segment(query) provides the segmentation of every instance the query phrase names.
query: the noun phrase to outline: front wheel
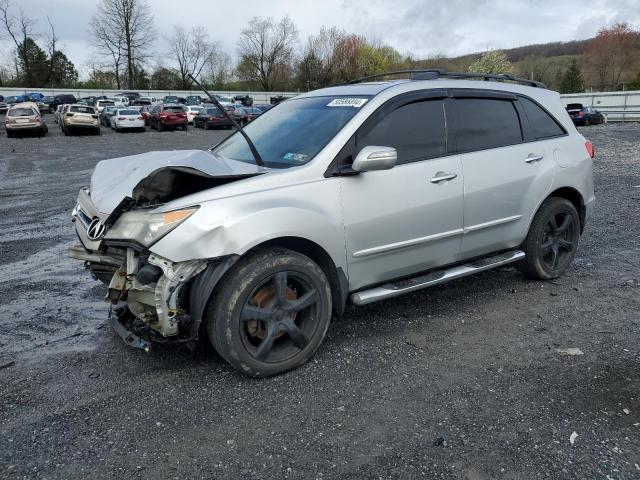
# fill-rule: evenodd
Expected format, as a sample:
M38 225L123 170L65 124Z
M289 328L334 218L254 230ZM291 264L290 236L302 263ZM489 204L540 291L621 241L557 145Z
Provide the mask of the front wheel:
M563 198L551 197L543 203L534 217L528 234L522 246L526 256L518 265L519 269L530 277L543 280L548 280L562 276L575 258L580 237L580 218L574 205L569 201Z
M307 257L291 250L277 248L254 252L239 260L224 278L219 291L215 292L207 308L206 317L208 335L216 351L236 369L242 373L254 377L263 377L278 374L302 365L315 353L323 339L329 326L331 314L331 291L325 274L317 264Z

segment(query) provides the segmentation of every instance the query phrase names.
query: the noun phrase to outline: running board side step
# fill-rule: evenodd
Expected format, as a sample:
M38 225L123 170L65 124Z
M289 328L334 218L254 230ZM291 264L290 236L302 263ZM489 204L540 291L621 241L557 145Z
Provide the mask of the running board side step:
M396 297L407 293L426 288L495 268L504 265L521 260L525 257L525 252L518 250L514 250L493 256L481 258L469 263L427 273L416 277L392 282L373 288L357 292L351 295L352 302L357 305L363 305L385 299Z

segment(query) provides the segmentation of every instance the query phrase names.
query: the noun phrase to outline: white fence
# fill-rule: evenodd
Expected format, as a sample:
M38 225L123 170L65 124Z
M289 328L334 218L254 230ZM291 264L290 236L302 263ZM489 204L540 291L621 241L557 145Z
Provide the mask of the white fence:
M640 121L640 91L621 91L617 92L598 92L560 95L565 105L572 103L580 103L586 106L591 106L602 113L605 117L605 121Z
M640 121L640 91L627 91L623 92L598 92L560 95L565 105L571 103L581 103L586 106L592 106L605 115L606 121ZM72 94L78 98L94 95L112 96L124 90L88 90L76 89L0 88L0 95L7 96L21 95L29 92L38 92L44 95L52 95L66 93ZM300 92L264 92L216 91L211 93L226 96L247 95L251 96L256 104L269 103L270 97L282 95L288 97L296 95ZM167 95L174 95L183 97L189 95L204 95L200 90L185 91L153 90L144 91L140 90L134 90L142 95L161 98Z
M46 96L61 94L71 94L78 98L90 96L113 96L121 92L126 91L126 89L117 90L83 89L60 89L38 88L4 88L0 87L0 95L6 96L16 96L36 92L41 93ZM210 93L229 97L233 97L237 95L247 95L251 96L256 104L269 103L271 96L284 96L288 97L297 95L300 92L260 92L238 91L211 91ZM165 90L145 90L133 89L143 96L162 98L168 95L173 95L183 97L190 95L199 95L204 96L204 93L200 90L185 91L181 90L177 91Z

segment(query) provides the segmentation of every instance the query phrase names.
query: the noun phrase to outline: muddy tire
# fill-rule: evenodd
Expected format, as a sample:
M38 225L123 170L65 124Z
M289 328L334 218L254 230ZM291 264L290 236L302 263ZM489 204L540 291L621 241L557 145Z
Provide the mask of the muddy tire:
M239 372L252 377L264 377L282 373L302 365L315 353L324 338L330 322L331 312L331 293L329 283L321 268L309 258L291 250L278 248L253 252L240 259L221 281L219 289L213 294L206 311L206 325L209 338L216 351Z
M564 274L575 258L580 237L580 219L575 207L571 202L563 198L552 197L545 200L534 217L529 232L522 247L527 257L516 265L526 275L535 279L546 280L554 279Z

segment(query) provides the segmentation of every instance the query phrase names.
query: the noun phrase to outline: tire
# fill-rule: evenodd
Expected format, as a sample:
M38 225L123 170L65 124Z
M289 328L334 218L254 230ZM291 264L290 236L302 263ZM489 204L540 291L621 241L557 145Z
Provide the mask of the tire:
M162 132L164 130L164 126L162 122L160 121L158 121L156 125L156 128L158 132Z
M524 259L517 264L518 268L526 275L532 278L543 280L550 280L563 275L575 258L580 237L580 219L574 204L563 198L551 197L545 200L534 217L522 248L526 255Z
M186 132L187 131L189 127L188 123L185 123L182 129Z
M584 125L585 126L589 126L590 124L590 122L588 118L585 118Z
M9 138L13 138L15 137L14 132L11 132L7 130L7 137Z
M316 352L326 334L331 319L331 292L327 278L319 266L307 257L291 250L278 248L253 252L240 259L225 276L218 290L212 295L205 314L208 336L215 350L238 371L251 377L264 377L279 374L302 365ZM281 289L276 285L285 285Z

